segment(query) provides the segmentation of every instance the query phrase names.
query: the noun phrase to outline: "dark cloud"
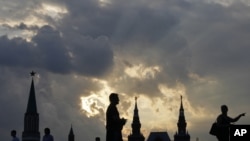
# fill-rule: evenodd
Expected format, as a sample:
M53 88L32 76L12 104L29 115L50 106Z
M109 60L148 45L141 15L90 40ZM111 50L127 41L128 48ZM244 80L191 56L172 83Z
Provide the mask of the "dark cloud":
M182 32L190 45L190 50L192 54L190 61L190 68L192 72L198 74L202 79L206 79L206 81L201 83L197 83L192 80L186 83L188 92L193 103L199 103L199 105L205 105L213 107L216 106L212 103L226 103L234 105L230 99L235 99L236 94L242 96L238 97L241 102L247 95L248 91L244 85L249 82L248 71L250 66L248 65L249 59L248 55L250 51L248 46L250 42L246 39L249 37L249 28L245 25L250 22L247 13L250 11L245 6L241 5L241 11L238 4L230 6L226 8L218 4L211 4L209 8L205 8L205 5L194 5L194 9L191 13L187 13L188 21L184 19L186 25L182 25ZM202 102L194 99L201 99L208 96L212 99Z
M65 0L66 6L69 11L68 15L64 17L62 24L58 26L62 31L69 33L74 32L84 36L90 36L94 38L96 38L100 36L106 36L110 37L114 32L116 26L119 21L120 16L120 12L117 8L115 11L113 6L109 7L100 7L100 6L97 1L90 0L80 1L82 2L74 1L70 2Z
M26 40L19 37L10 39L6 36L2 36L0 39L1 48L0 46L1 54L1 64L7 66L35 67L43 68L55 73L67 73L74 72L86 75L93 76L100 76L108 70L111 66L112 68L113 55L112 51L109 46L108 41L104 38L100 37L96 39L88 38L79 38L69 41L61 36L59 31L55 30L50 26L42 26L38 31L36 35L32 38L32 42L27 42Z
M35 46L38 50L39 54L39 61L41 65L45 67L45 69L47 69L53 72L66 73L70 71L71 69L70 63L70 59L67 53L68 53L63 42L63 40L60 36L60 35L59 31L54 30L52 27L48 26L44 26L38 31L37 35L32 38L32 40L35 44Z
M90 37L79 37L78 41L73 42L69 41L70 50L73 54L71 62L73 66L77 71L78 73L82 74L86 74L94 76L95 75L99 75L106 72L112 68L113 62L113 52L110 47L108 39L105 37L99 37L96 39L94 39Z
M158 41L167 34L169 33L170 29L171 28L172 28L178 23L178 19L172 15L169 11L160 11L146 7L131 7L127 9L125 9L124 10L121 16L120 23L117 28L114 34L114 41L119 43L119 41L123 43L132 42L148 42L153 43L156 41Z
M31 60L35 59L32 52L36 50L31 46L33 46L32 44L27 42L25 39L18 37L11 39L10 40L7 36L3 36L1 37L0 38L0 61L2 66L15 66L30 67L31 65L35 65Z

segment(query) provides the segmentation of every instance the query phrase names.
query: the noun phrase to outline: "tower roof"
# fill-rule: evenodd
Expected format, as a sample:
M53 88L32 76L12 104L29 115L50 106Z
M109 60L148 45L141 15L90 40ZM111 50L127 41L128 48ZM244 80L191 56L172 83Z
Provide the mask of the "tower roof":
M133 124L140 124L139 113L138 115L137 101L137 97L135 97L135 105L133 119Z
M37 112L36 100L35 96L35 92L33 76L35 75L35 72L33 71L29 74L31 74L32 78L30 90L28 101L27 108L24 118L24 130L22 134L22 141L40 141L39 123L39 114Z
M32 80L30 90L29 97L27 107L26 113L37 113L37 107L36 103L35 90L33 76L35 76L35 72L33 71L30 73L32 77Z
M71 124L71 128L68 136L68 141L74 141L74 135L72 126Z
M178 138L178 136L183 136L184 135L188 137L188 135L186 129L187 124L185 118L183 105L182 101L182 97L181 95L181 100L179 112L179 117L177 125L178 127L178 132L175 136L175 138Z
M128 136L128 141L144 141L145 139L143 135L142 135L140 131L141 125L139 118L138 110L137 105L137 97L135 97L135 105L133 119L131 126L132 128L132 134Z
M139 118L138 110L137 103L137 97L135 97L135 103L134 114L134 118L138 118L137 117Z
M184 110L182 100L182 95L181 97L181 103L180 110Z
M70 128L69 136L74 136L72 125L71 126L71 130Z

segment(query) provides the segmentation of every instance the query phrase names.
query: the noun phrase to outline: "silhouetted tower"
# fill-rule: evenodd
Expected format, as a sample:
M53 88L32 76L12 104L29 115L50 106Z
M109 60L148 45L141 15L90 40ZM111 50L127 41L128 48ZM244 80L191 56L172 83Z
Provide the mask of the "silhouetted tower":
M183 105L182 100L182 95L181 97L181 103L179 113L179 119L177 124L178 128L178 132L176 132L176 134L174 136L174 141L190 141L190 136L186 130L187 123L186 122L185 118Z
M137 103L137 97L135 97L135 106L134 110L133 121L131 125L132 129L132 135L131 133L128 137L128 141L144 141L145 139L143 135L142 135L140 131L141 125L138 112Z
M22 141L40 141L39 123L39 114L37 112L37 108L35 94L35 90L34 85L33 76L35 76L35 72L33 70L31 73L32 79L29 96L26 113L25 112L24 123L24 130L22 134Z
M74 135L72 127L72 124L71 127L68 137L68 141L74 141Z

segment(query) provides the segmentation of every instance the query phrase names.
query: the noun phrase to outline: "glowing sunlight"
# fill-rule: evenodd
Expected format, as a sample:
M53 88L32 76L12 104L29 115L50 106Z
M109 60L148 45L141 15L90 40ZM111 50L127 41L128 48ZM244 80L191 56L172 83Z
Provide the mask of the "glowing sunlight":
M81 99L81 107L83 111L87 116L88 117L92 117L97 115L101 112L105 111L105 110L109 103L108 98L109 94L113 91L112 90L108 85L106 81L97 79L91 79L96 83L98 83L102 85L102 87L104 88L97 92L93 92L88 96L82 96Z

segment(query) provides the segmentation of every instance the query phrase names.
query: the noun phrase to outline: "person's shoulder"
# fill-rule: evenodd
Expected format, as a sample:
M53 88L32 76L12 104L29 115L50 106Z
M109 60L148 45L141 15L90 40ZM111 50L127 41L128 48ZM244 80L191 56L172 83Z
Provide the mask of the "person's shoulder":
M51 133L49 137L52 139L53 139L53 135L52 137Z
M108 109L116 109L116 105L112 104L111 103L108 107Z
M221 114L217 116L217 121L222 119L223 117L223 115Z
M51 138L54 138L52 137L54 136L50 135Z
M219 114L218 117L223 117L223 114Z

